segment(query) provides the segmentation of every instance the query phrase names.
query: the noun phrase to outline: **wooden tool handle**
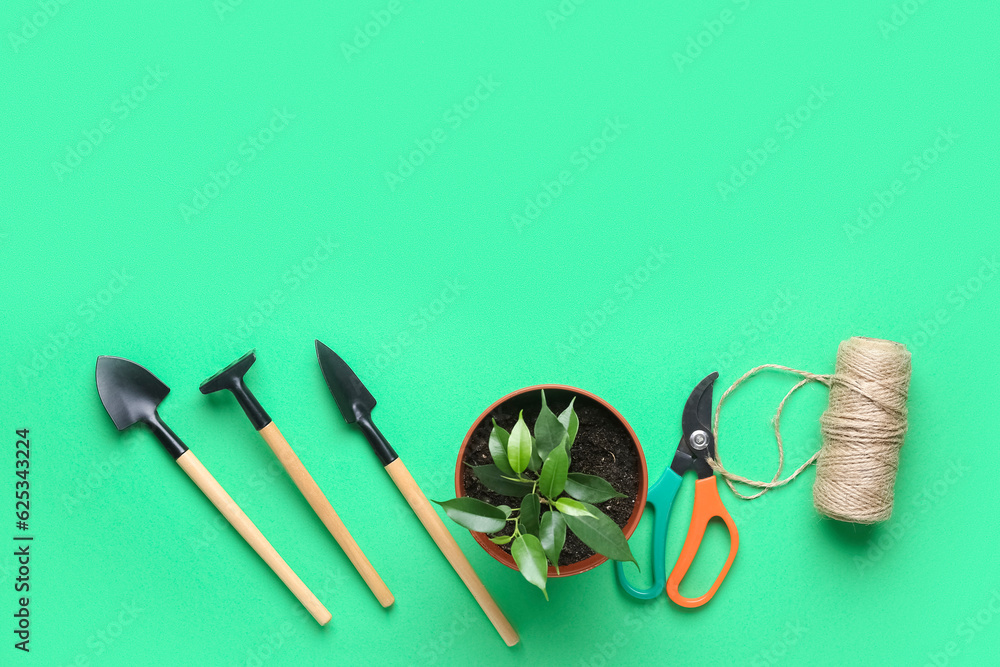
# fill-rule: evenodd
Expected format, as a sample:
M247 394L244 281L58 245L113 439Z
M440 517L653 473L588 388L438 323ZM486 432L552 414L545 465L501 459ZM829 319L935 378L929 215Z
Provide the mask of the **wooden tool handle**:
M515 646L519 641L519 635L503 614L477 575L466 557L401 460L397 458L384 467L427 531L458 574L508 646Z
M286 563L247 516L189 449L175 460L237 531L278 576L321 626L332 620L331 614Z
M305 468L286 440L272 421L259 431L303 495L345 553L383 607L389 607L394 603L394 597L355 541L348 530L314 480Z

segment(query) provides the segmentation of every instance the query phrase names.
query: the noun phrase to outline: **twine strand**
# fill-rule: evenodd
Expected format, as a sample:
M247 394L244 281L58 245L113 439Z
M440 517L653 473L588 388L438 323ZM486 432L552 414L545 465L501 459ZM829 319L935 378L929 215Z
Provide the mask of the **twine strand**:
M901 446L907 429L907 398L911 369L911 357L904 345L890 341L860 337L854 337L840 344L834 375L822 375L775 364L765 364L752 369L735 381L721 396L714 415L713 432L716 442L716 458L708 462L724 479L734 494L744 500L754 499L773 489L789 483L817 460L817 473L813 491L814 505L818 511L834 519L859 523L872 523L890 518L893 504L893 490ZM723 465L718 451L720 411L725 399L741 384L761 371L768 369L789 372L803 377L785 395L772 419L779 456L777 471L770 482L757 481L730 472ZM780 417L787 401L798 389L811 382L819 382L830 388L829 406L820 419L823 446L785 479L780 479L784 463L784 451L780 428ZM744 495L735 488L734 482L762 489L753 495Z
M829 387L833 375L819 375L777 364L765 364L752 369L735 381L722 395L716 407L713 425L713 433L716 443L716 458L708 461L712 468L722 476L733 493L741 499L751 500L759 497L771 489L788 484L816 460L820 452L816 452L784 480L779 480L784 464L784 455L783 442L780 430L780 418L785 405L791 395L803 386L811 382L817 381ZM779 457L777 469L774 476L770 482L757 481L730 472L723 466L718 446L719 440L719 417L722 405L728 396L742 383L763 370L769 369L778 370L793 373L804 377L787 392L779 404L776 413L772 419ZM763 490L752 495L745 495L738 491L733 482L737 482Z

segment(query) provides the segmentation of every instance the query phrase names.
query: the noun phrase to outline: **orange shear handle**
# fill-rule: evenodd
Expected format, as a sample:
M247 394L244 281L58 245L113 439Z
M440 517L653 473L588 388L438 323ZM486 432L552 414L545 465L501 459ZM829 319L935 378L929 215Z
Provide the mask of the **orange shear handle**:
M696 480L693 509L688 533L678 560L666 583L666 591L671 600L681 606L691 608L698 607L708 602L713 596L728 572L734 560L739 544L739 538L736 526L721 500L715 476ZM726 525L730 534L730 551L726 562L711 588L701 596L693 598L683 597L679 592L679 585L687 573L701 544L708 522L714 518L720 518Z

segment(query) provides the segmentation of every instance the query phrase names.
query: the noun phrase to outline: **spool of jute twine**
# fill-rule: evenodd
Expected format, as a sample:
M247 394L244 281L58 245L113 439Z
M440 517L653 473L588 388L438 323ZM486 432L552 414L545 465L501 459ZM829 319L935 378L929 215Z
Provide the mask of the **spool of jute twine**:
M813 463L818 462L812 497L817 511L836 520L868 524L889 519L893 505L893 492L901 448L907 428L907 397L911 372L911 356L905 345L891 341L864 337L853 337L840 343L834 374L822 375L773 364L762 365L748 371L723 393L716 408L713 429L717 446L716 459L710 462L738 497L747 500L759 497L771 489L787 484ZM766 369L773 369L797 374L802 378L782 399L773 420L779 455L778 469L770 482L755 481L732 473L725 469L718 453L720 411L723 403L733 390L749 378ZM793 393L809 382L820 382L830 389L828 407L820 419L823 444L820 449L785 479L780 479L785 456L780 430L780 420L785 404ZM753 495L743 495L735 488L733 481L762 489Z

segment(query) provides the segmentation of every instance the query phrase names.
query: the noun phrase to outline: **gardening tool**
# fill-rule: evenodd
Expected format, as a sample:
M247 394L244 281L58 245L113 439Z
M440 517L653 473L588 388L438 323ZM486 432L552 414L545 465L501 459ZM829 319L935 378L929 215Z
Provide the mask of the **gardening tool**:
M314 480L271 419L244 382L244 375L256 360L255 354L252 350L201 384L200 389L204 395L221 390L229 390L234 395L253 425L277 457L304 497L345 553L383 607L390 607L394 601L392 594L370 563Z
M347 364L327 346L316 339L315 344L321 370L339 408L347 423L356 425L361 430L395 484L434 541L463 581L508 646L515 646L519 640L518 634L505 617L473 569L471 565L405 466L372 421L371 412L376 403L374 398Z
M739 540L737 528L721 500L713 470L706 460L715 458L715 442L710 428L713 384L719 373L713 372L699 383L688 398L682 414L683 433L672 462L648 492L646 506L654 506L653 563L654 583L650 589L637 589L628 582L622 562L616 563L617 576L622 587L633 596L642 599L654 599L665 588L670 599L679 605L690 608L702 606L712 598L731 567L738 548ZM700 546L708 522L714 518L720 518L728 528L730 536L730 551L726 562L711 588L701 596L688 598L679 594L679 585L688 571ZM665 571L665 550L667 527L673 504L684 473L693 469L697 474L693 509L687 535L675 567L668 578Z
M179 465L246 541L278 576L321 626L331 620L331 614L290 568L247 516L195 456L163 421L156 408L171 390L145 368L129 360L118 357L100 356L97 361L96 380L101 401L118 429L123 430L138 422L144 422Z

